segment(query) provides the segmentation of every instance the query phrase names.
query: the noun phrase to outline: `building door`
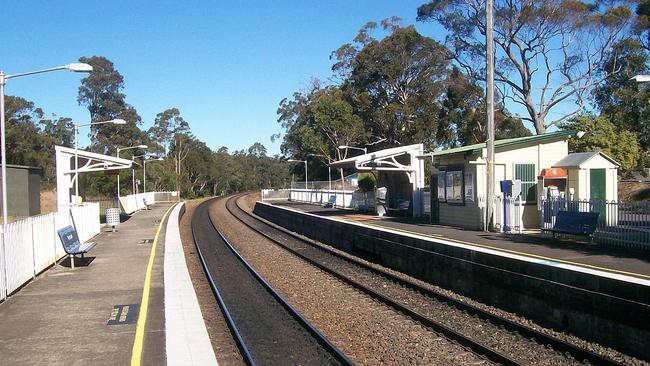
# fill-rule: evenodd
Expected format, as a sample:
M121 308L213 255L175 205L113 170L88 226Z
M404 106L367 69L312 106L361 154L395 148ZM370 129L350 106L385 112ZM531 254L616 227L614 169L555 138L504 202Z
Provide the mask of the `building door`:
M431 181L430 188L430 213L431 223L438 224L439 222L439 211L440 207L438 195L439 185L439 178L438 174L432 174L430 178L430 183Z
M598 222L604 223L606 219L605 215L606 213L606 206L605 202L606 196L606 173L605 169L590 169L590 195L589 197L592 201L593 206L592 211L600 213Z

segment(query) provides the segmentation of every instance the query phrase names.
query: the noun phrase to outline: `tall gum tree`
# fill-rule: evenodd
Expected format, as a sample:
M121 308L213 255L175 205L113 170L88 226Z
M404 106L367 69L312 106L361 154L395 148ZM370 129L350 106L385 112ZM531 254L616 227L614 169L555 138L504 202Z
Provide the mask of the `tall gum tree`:
M626 36L632 13L627 1L606 1L586 2L575 0L494 0L494 39L496 46L495 84L505 102L520 106L522 120L530 122L538 134L545 133L547 129L581 112L584 108L584 97L594 87L613 74L617 73L619 69L611 69L602 75L598 73L613 45ZM420 6L417 12L418 21L436 21L448 32L445 41L455 61L469 75L477 80L485 81L485 0L435 0Z

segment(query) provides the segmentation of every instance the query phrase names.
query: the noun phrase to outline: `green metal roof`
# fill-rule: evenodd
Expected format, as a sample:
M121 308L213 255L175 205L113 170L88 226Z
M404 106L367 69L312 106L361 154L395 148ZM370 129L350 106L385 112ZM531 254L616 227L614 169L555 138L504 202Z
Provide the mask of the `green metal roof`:
M515 146L559 141L567 139L576 133L575 131L559 131L555 132L538 135L498 140L495 141L495 150ZM473 154L480 153L483 148L486 148L486 143L481 143L438 151L436 151L424 155L436 157L460 153L471 153Z

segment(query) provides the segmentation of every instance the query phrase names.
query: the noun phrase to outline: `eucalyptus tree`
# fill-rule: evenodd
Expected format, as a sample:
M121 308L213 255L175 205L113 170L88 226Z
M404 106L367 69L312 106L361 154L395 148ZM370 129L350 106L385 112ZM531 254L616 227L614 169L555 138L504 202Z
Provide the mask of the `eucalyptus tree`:
M599 74L612 47L626 35L632 18L632 12L627 1L533 0L494 0L494 39L497 50L496 55L495 84L505 102L518 105L521 110L520 117L531 124L538 134L544 133L547 129L583 111L586 96L591 89L619 71L616 67ZM417 19L421 21L437 21L447 32L445 42L454 60L468 75L477 80L485 80L485 0L433 0L419 7Z
M420 35L413 26L401 27L395 23L395 18L380 22L385 31L390 31L389 35L380 40L373 38L370 31L376 27L373 23L369 23L361 29L355 40L356 47L343 46L348 52L335 51L338 62L334 64L334 71L347 69L347 78L342 85L342 89L354 110L363 120L367 131L378 140L384 140L383 145L396 145L423 142L432 147L442 142L436 132L442 129L436 117L439 110L439 102L445 91L445 78L448 71L449 55L447 48L430 38Z
M137 126L143 122L134 107L127 103L123 92L124 86L124 78L115 68L113 62L102 56L93 56L91 57L81 57L78 61L92 65L94 70L86 77L81 80L77 100L80 105L86 106L89 112L91 122L105 121L118 118L128 121L127 125L102 124L91 126L91 151L103 153L113 153L116 146L122 146L145 143L146 137Z

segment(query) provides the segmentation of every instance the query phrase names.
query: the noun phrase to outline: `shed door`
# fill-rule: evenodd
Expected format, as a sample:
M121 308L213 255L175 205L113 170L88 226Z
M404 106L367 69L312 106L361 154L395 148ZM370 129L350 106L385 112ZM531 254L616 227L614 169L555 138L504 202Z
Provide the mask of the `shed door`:
M606 169L590 169L590 199L597 199L606 200Z
M590 199L593 200L593 205L592 212L599 212L600 214L598 220L601 225L605 222L606 208L605 200L606 196L606 169L590 169Z

